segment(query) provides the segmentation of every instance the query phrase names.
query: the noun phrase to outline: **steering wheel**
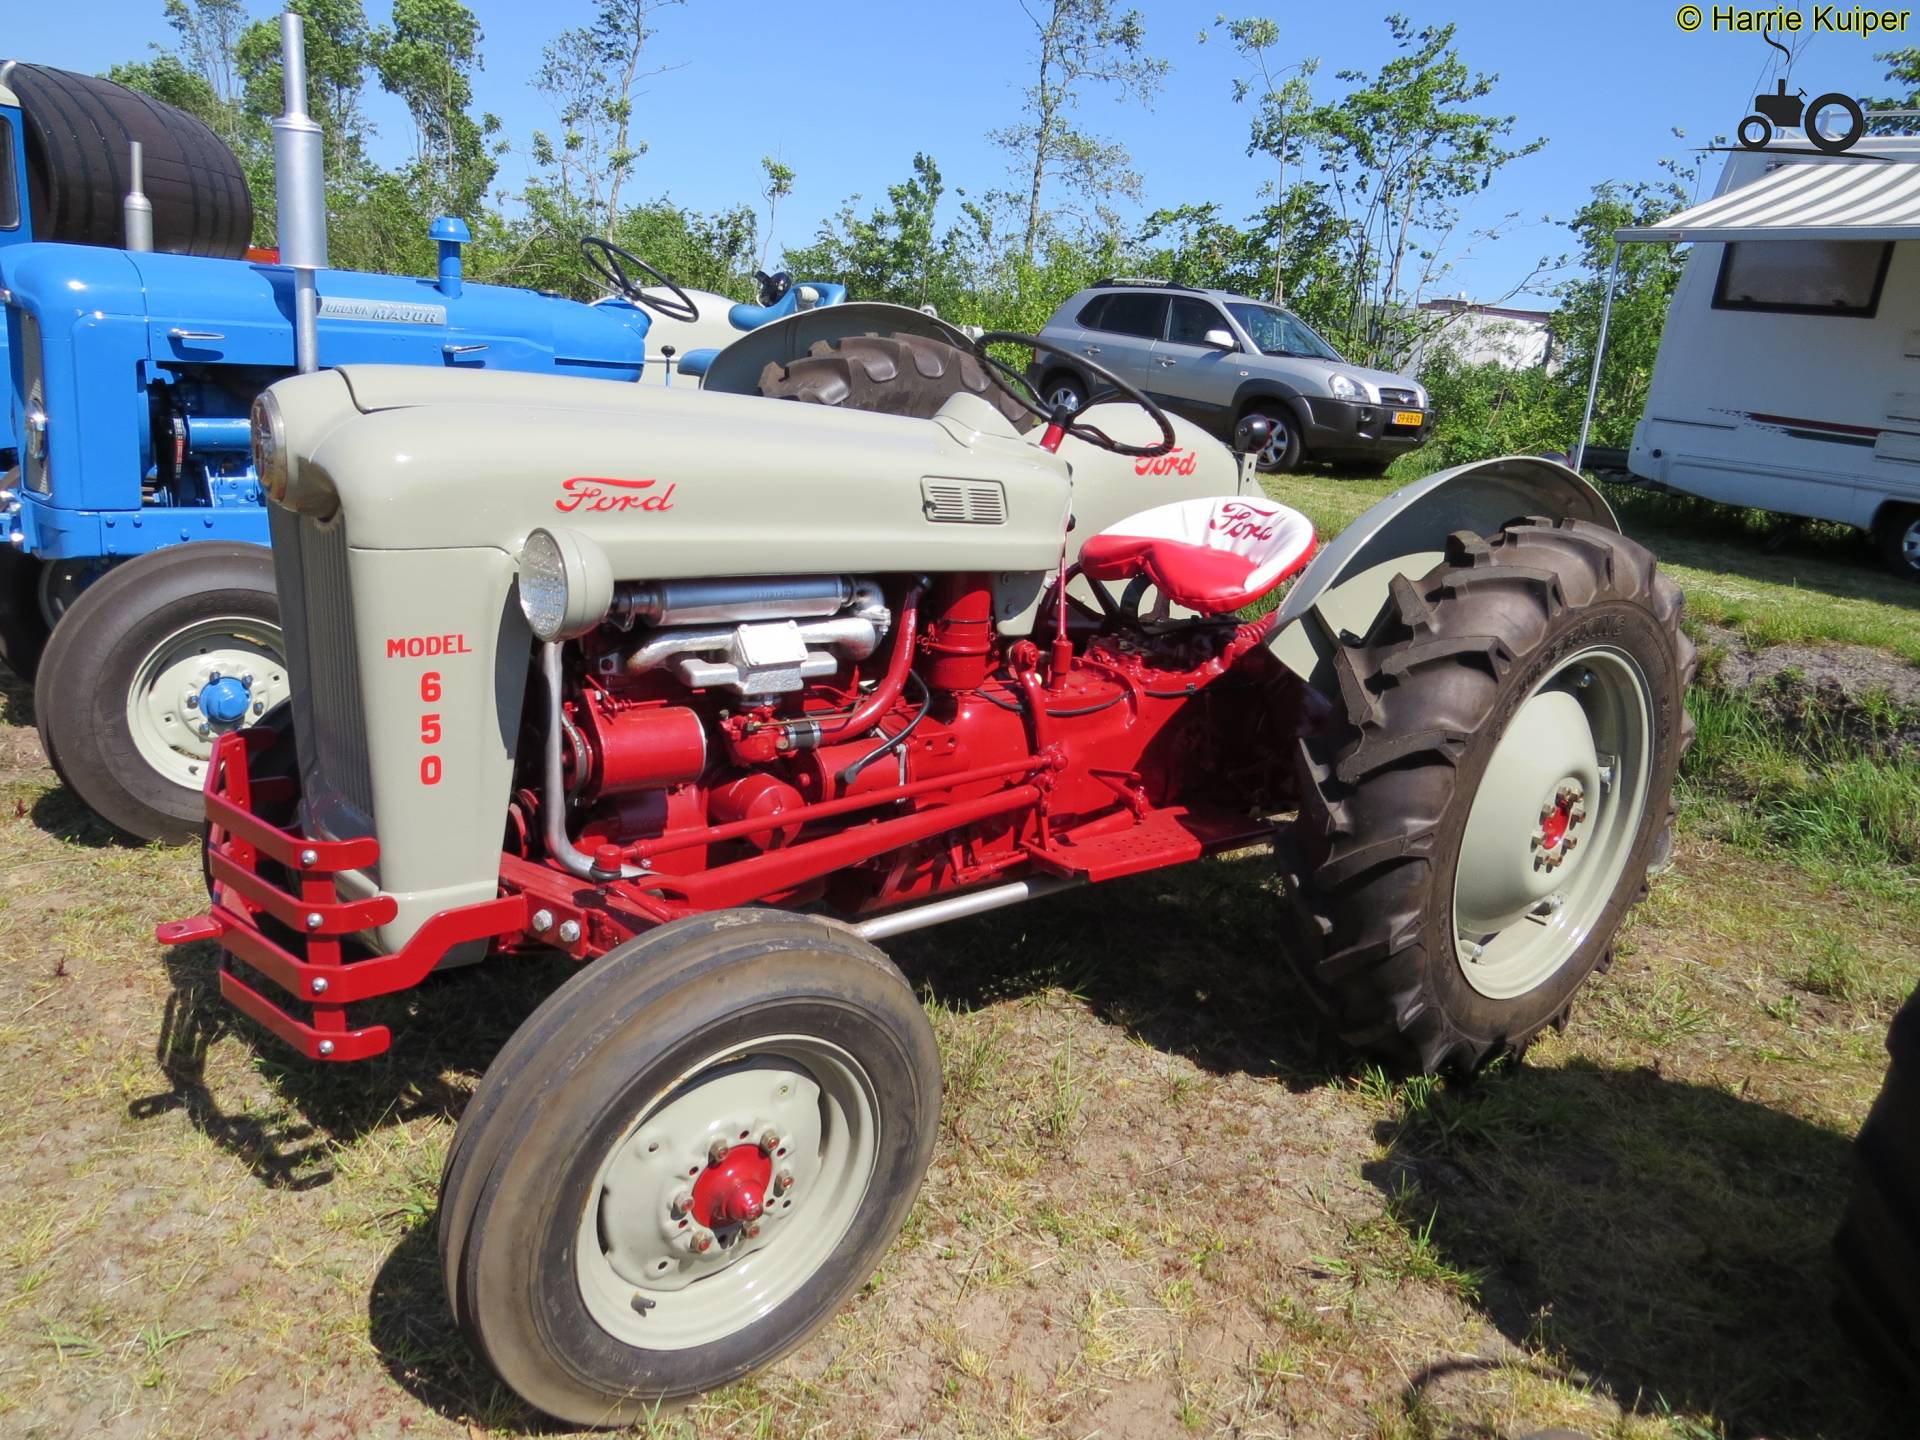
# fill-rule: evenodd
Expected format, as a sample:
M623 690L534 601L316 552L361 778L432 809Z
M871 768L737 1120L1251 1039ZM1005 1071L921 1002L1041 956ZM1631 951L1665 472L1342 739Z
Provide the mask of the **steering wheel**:
M1048 452L1056 451L1064 436L1071 435L1093 446L1123 456L1150 458L1165 455L1176 447L1176 435L1167 416L1158 404L1108 369L1084 357L1074 357L1074 366L1087 372L1145 411L1161 431L1161 440L1144 446L1116 440L1097 426L1068 418L1073 412L1047 405L1024 374L992 355L987 347L1001 342L1064 355L1064 350L1031 334L989 330L974 340L971 348L996 386L1049 427L1040 443Z
M582 236L578 243L590 266L616 292L633 303L652 309L664 318L684 322L696 322L700 316L696 304L675 282L630 251L599 236ZM648 294L645 286L634 277L637 271L671 293L672 299Z

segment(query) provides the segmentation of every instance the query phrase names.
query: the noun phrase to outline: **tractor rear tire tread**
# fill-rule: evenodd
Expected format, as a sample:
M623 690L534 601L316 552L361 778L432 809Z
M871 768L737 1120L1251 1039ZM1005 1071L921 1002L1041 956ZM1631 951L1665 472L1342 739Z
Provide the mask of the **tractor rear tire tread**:
M757 386L761 395L868 412L930 419L955 393L971 393L991 403L1019 429L1031 428L1034 418L990 378L978 359L970 353L930 337L910 335L864 335L816 342L806 356L784 364L773 362L764 367Z
M1611 961L1611 938L1625 910L1648 892L1643 876L1619 890L1592 939L1507 1017L1521 1023L1499 1023L1492 1004L1476 1024L1464 1024L1434 990L1434 970L1458 965L1451 944L1451 878L1438 877L1446 832L1465 823L1456 790L1464 766L1498 741L1489 730L1512 673L1542 663L1543 648L1591 605L1626 603L1658 627L1677 687L1668 705L1661 675L1648 675L1655 711L1648 808L1627 863L1642 870L1671 820L1671 780L1693 731L1680 696L1698 664L1694 649L1680 629L1681 594L1642 547L1616 532L1581 521L1531 519L1512 523L1490 539L1462 532L1448 539L1443 562L1419 582L1396 581L1367 635L1346 641L1334 657L1335 705L1344 723L1297 743L1296 780L1301 799L1298 839L1281 848L1286 945L1314 998L1348 1046L1400 1069L1474 1071L1499 1058L1520 1053L1542 1028L1565 1021L1573 988Z

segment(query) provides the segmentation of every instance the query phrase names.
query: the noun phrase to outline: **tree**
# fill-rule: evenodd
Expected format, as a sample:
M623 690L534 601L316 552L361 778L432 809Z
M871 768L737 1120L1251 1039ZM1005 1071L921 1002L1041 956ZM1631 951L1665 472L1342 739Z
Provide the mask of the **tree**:
M783 265L798 275L845 282L857 297L916 306L931 304L943 309L967 289L960 231L950 228L944 236L937 232L937 209L946 185L932 156L921 153L914 156L912 176L888 188L888 203L862 219L855 211L861 196L851 196L834 219L822 223L813 245L786 252Z
M1569 447L1578 430L1615 245L1614 232L1621 227L1653 225L1689 204L1696 176L1692 167L1676 161L1662 161L1663 178L1652 182L1603 182L1569 224L1580 246L1578 255L1562 263L1574 266L1574 276L1558 286L1559 304L1552 327L1562 355L1559 419ZM1645 404L1668 310L1687 261L1673 246L1664 244L1620 244L1620 266L1594 414L1593 444L1627 445Z
M1345 225L1344 243L1354 302L1345 327L1350 347L1373 358L1403 354L1410 339L1408 322L1427 287L1445 274L1457 251L1450 252L1461 200L1488 187L1505 164L1541 149L1544 139L1509 145L1515 119L1465 109L1490 93L1498 77L1470 71L1454 47L1454 24L1417 28L1403 15L1391 15L1387 22L1400 52L1374 75L1344 70L1338 78L1354 87L1341 99L1316 106L1306 119L1306 137L1319 155Z
M1249 72L1234 81L1234 99L1242 103L1252 100L1255 107L1246 154L1264 154L1273 160L1277 173L1261 190L1276 199L1270 282L1271 297L1277 305L1286 299L1288 171L1301 163L1307 119L1312 109L1311 78L1318 68L1318 59L1305 59L1288 66L1277 65L1275 52L1279 42L1278 23L1266 18L1221 19L1215 23L1226 32L1236 52L1249 64Z
M770 156L762 156L761 165L765 180L761 193L768 206L768 226L762 245L759 267L764 270L772 240L779 202L791 194L795 174L792 168Z
M471 116L472 74L481 64L482 30L477 20L460 0L393 0L391 24L380 29L372 39L372 62L384 89L406 102L415 126L416 140L413 182L429 209L461 215L471 214L482 200L495 169L486 139L500 128L492 115Z
M646 44L655 32L651 23L655 13L685 0L599 0L592 23L565 31L545 48L535 84L554 106L562 127L559 145L538 131L533 139L535 164L553 172L559 190L587 208L588 229L611 239L620 215L621 192L648 143L633 136L634 98L639 83L672 67L641 68Z
M1049 179L1056 179L1096 207L1117 195L1137 199L1141 186L1125 147L1076 127L1071 118L1087 86L1102 85L1149 106L1169 67L1167 61L1145 53L1145 25L1137 11L1115 12L1111 0L1021 0L1021 8L1034 29L1037 44L1034 84L1026 91L1021 122L991 133L989 139L1015 157L1015 173L1025 179L1023 256L1032 262L1047 218L1042 195Z

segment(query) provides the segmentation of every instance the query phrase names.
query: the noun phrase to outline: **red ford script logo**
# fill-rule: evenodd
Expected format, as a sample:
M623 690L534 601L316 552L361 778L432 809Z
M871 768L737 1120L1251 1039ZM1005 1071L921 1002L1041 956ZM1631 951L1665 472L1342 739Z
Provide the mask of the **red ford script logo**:
M563 495L555 501L555 508L562 512L664 511L672 508L672 496L676 487L672 481L657 493L640 493L654 490L658 483L655 479L628 480L605 477L574 476L563 481Z
M1278 514L1278 510L1266 510L1242 500L1221 505L1211 524L1210 529L1224 532L1228 539L1271 539L1276 528L1270 523Z
M1136 475L1164 475L1171 474L1190 475L1194 473L1198 457L1196 451L1176 449L1162 455L1142 458L1136 461L1135 471Z

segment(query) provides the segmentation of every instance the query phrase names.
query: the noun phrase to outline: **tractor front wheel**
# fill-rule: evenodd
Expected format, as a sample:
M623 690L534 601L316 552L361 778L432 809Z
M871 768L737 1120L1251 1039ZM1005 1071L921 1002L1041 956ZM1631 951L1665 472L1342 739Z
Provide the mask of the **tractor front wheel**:
M1696 658L1680 627L1682 596L1645 549L1618 533L1586 522L1531 520L1510 524L1490 540L1463 532L1449 539L1444 562L1417 584L1399 576L1369 634L1341 645L1333 657L1344 724L1300 742L1297 777L1303 801L1287 864L1295 959L1347 1043L1405 1069L1470 1071L1522 1048L1544 1027L1567 1016L1575 990L1610 957L1615 934L1666 849L1675 769L1692 733L1683 698Z
M35 712L43 746L61 780L104 820L139 840L186 843L202 832L204 773L218 734L252 724L288 696L289 687L270 552L265 547L226 542L198 542L170 547L121 564L81 593L61 617L42 656L35 691Z
M933 1033L910 987L882 954L836 925L776 911L728 911L675 922L617 948L569 981L527 1020L490 1067L459 1125L442 1183L438 1238L449 1297L464 1334L505 1383L538 1409L574 1425L632 1425L661 1403L684 1399L751 1373L798 1344L869 1278L904 1223L931 1156L939 1115L939 1060Z

